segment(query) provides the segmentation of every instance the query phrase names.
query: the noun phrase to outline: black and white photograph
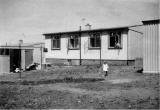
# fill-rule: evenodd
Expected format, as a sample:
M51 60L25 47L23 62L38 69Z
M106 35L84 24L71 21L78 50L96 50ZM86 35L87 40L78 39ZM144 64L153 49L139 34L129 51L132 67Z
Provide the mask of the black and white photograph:
M139 109L160 110L160 0L0 0L0 109L123 109Z

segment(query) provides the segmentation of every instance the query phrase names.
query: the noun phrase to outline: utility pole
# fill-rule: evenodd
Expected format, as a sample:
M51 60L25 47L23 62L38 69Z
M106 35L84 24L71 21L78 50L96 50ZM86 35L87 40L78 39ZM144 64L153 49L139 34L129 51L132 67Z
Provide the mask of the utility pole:
M101 66L101 62L102 58L101 60L102 49L101 51L102 47L101 49L102 45L102 42L101 35L100 33L100 64Z
M79 32L80 30L79 36L80 34L80 66L81 64L81 27L80 25L80 29Z
M42 68L42 43L40 48L41 50L41 70Z
M19 73L19 77L21 80L21 43L24 41L20 40L19 41L19 71L20 69Z

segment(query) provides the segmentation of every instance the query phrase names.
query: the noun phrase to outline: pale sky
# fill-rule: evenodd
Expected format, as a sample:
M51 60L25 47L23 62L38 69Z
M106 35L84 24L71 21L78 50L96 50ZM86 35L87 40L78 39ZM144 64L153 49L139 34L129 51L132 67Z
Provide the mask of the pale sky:
M121 26L133 25L142 24L141 21L144 20L159 18L159 0L0 0L0 44L4 44L7 42L8 44L13 43L17 43L19 39L23 39L25 43L26 42L39 42L43 40L42 33L78 30L80 25L82 24L82 18L85 18L85 22L91 24L93 28L105 28Z

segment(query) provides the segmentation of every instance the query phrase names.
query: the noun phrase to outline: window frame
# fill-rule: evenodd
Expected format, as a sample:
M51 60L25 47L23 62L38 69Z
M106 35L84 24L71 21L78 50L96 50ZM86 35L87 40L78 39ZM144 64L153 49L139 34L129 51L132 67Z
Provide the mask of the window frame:
M61 49L61 35L53 35L51 36L51 50L60 50ZM57 41L57 40L59 40L59 47L58 48L55 48L53 47L53 40ZM57 36L59 39L56 39ZM55 39L54 39L55 38Z
M109 33L108 45L108 49L122 49L122 31L111 31ZM119 33L120 32L120 38L117 38L120 39L120 43L119 40L118 40L118 44L119 42L120 46L116 47L116 43L114 47L111 47L110 43L111 45L110 38L111 40L111 35L109 34L113 33Z
M93 33L89 33L89 41L88 39L89 43L88 44L89 50L96 49L100 49L101 47L101 33L99 32L95 32ZM94 35L99 35L100 44L97 48L96 46L94 47L91 46L91 37L94 37ZM95 45L97 45L96 40L95 41ZM97 39L96 37L95 39Z
M71 50L76 50L80 49L80 38L79 34L71 34L70 36L69 34L68 41L68 49ZM77 37L78 43L78 47L76 47L78 48L74 47L72 49L70 41L71 40L71 36L75 37L74 40L76 39L76 35ZM74 43L76 42L75 40Z

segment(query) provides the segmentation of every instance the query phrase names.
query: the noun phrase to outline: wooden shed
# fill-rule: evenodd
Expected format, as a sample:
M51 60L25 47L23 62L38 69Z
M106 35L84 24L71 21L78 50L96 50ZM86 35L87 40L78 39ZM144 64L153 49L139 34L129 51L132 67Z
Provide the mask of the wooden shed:
M3 73L15 72L13 71L17 68L20 68L24 70L28 65L33 63L36 62L34 63L39 63L40 65L39 67L41 68L43 61L44 57L43 53L44 43L34 43L26 44L28 43L24 43L20 45L1 45L0 48L0 74Z
M13 46L9 45L11 46L0 46L0 73L4 73L15 72L13 71L17 68L20 68L25 69L25 67L33 62L33 48L28 46L21 46L21 47L14 45L16 46L11 45Z
M160 19L155 19L157 20L152 20L142 21L144 25L144 29L143 46L143 72L146 73L160 73Z

